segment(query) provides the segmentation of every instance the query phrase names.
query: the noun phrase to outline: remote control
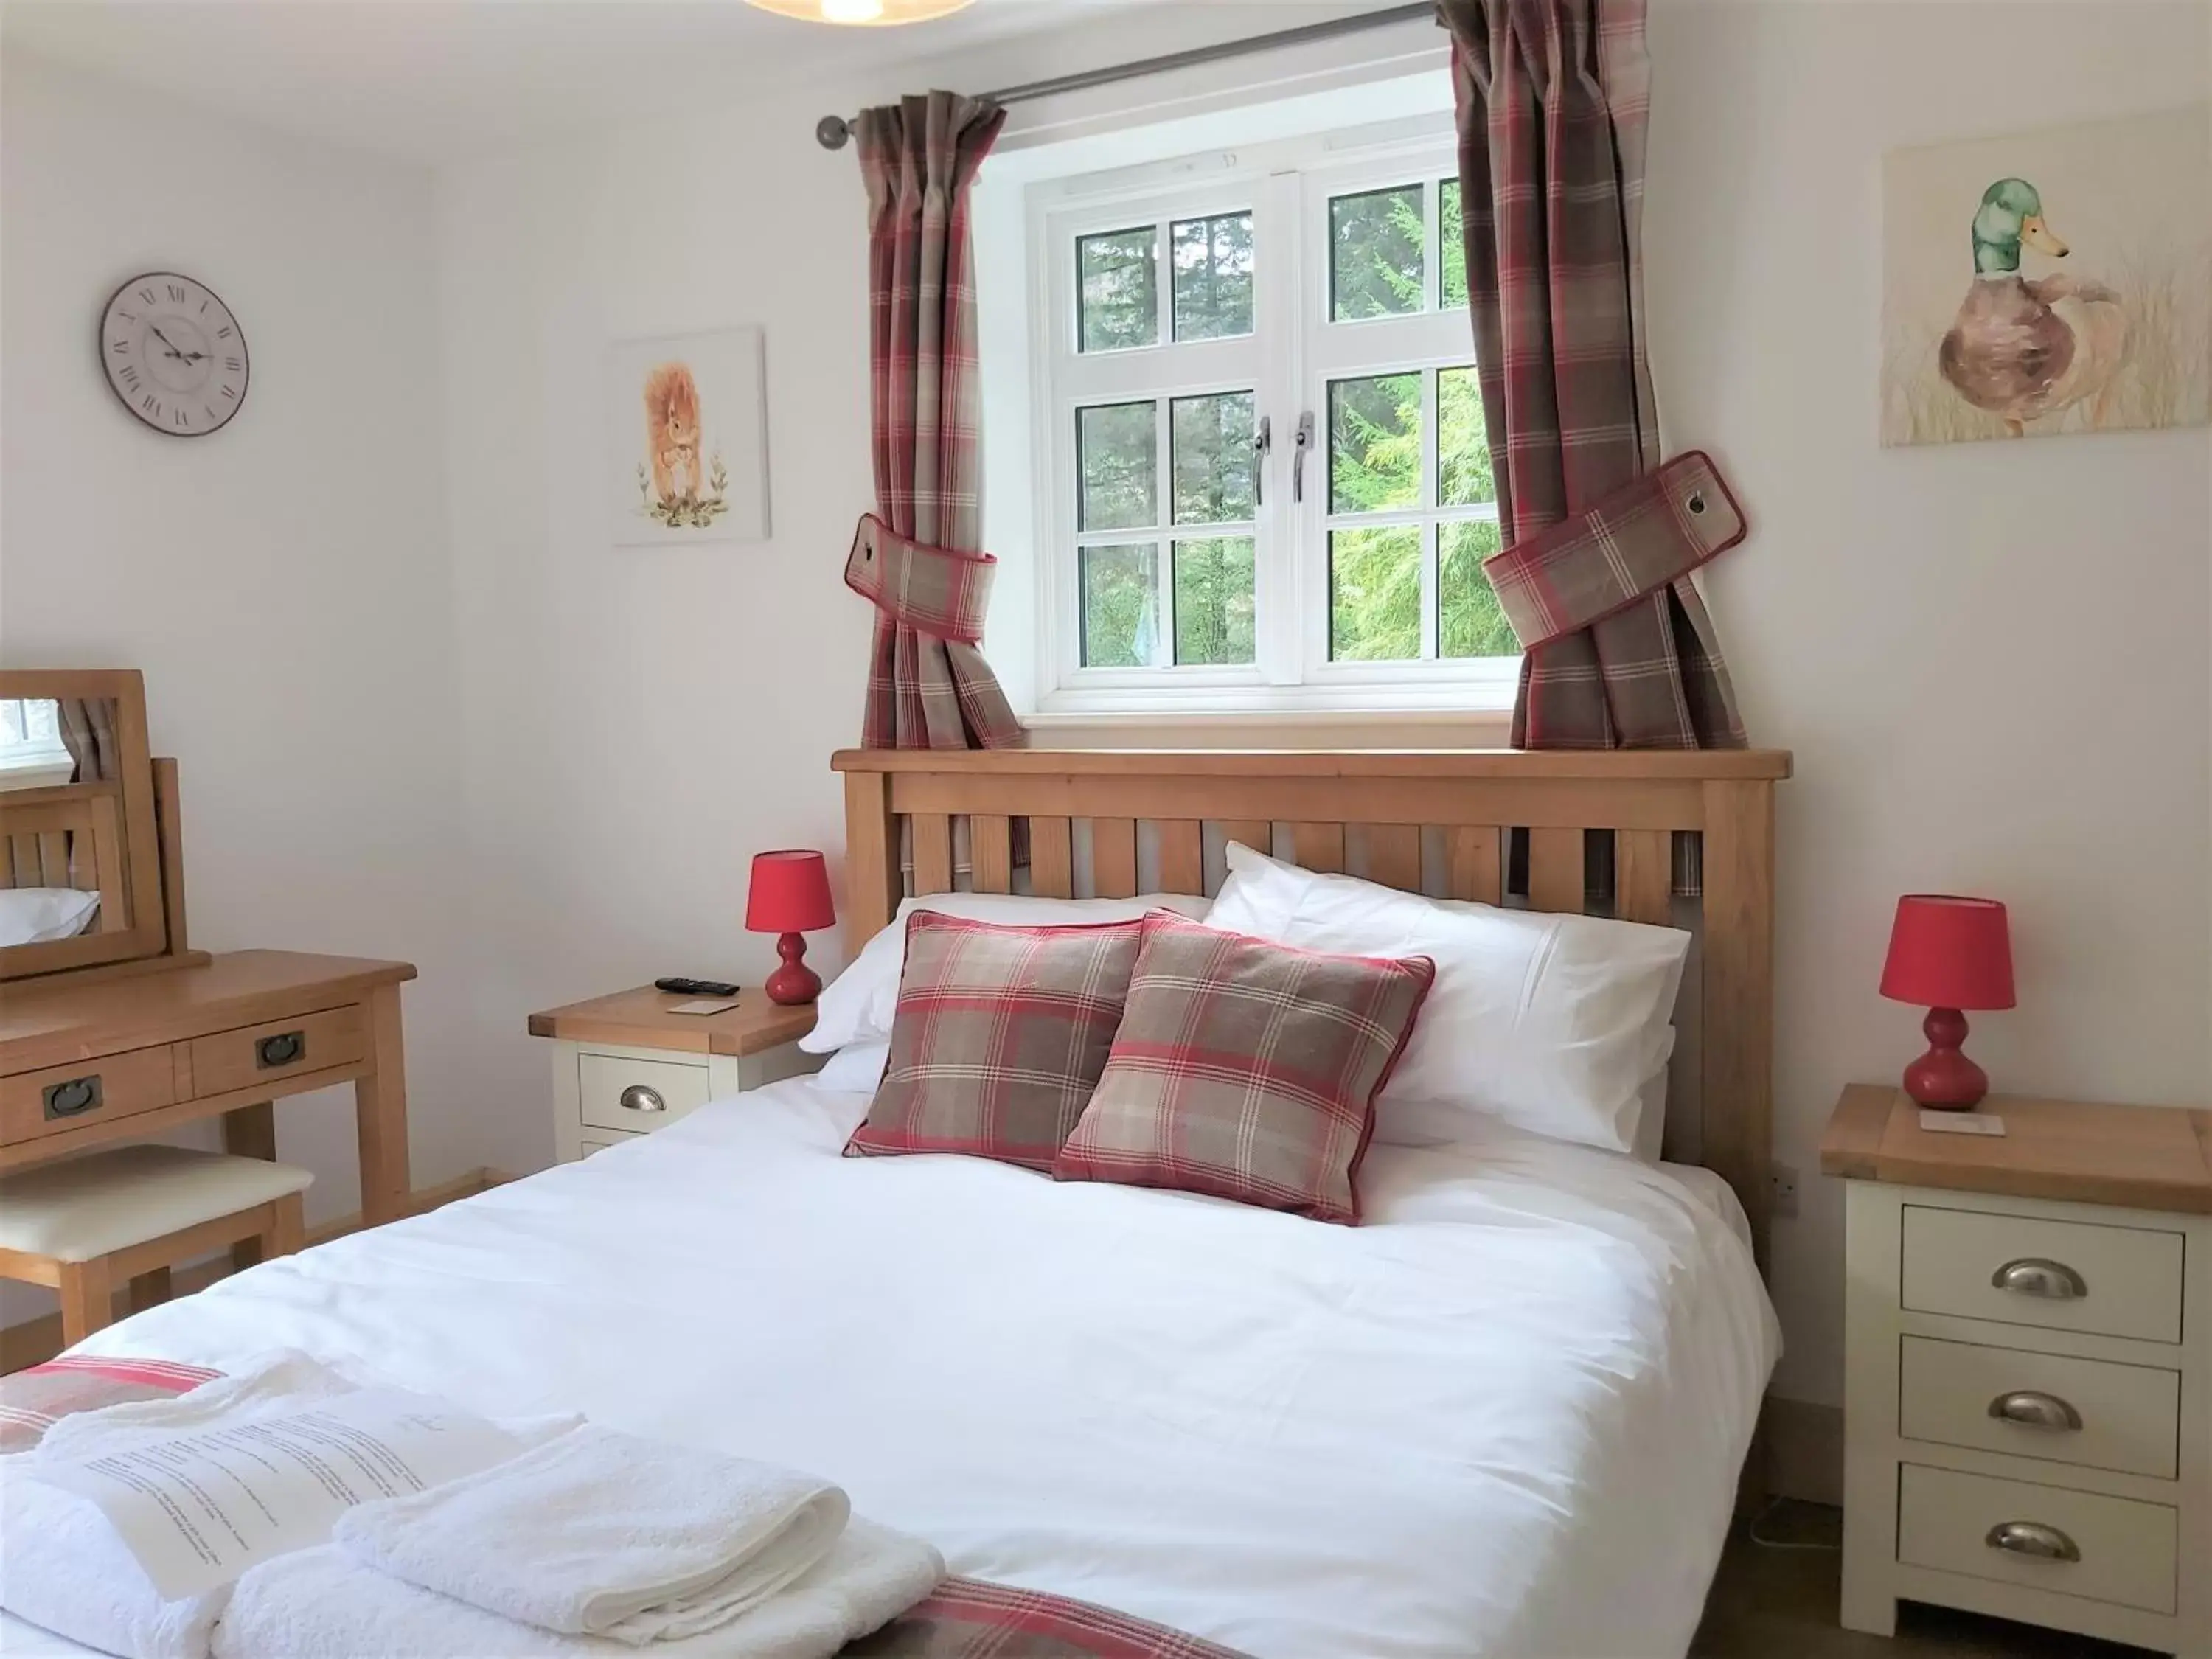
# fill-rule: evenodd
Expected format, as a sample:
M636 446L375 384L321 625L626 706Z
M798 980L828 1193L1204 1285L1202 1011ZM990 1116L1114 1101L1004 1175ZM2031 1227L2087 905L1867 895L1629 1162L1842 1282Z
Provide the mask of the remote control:
M696 997L732 998L740 995L740 987L732 983L675 976L659 979L654 981L655 988L668 994Z

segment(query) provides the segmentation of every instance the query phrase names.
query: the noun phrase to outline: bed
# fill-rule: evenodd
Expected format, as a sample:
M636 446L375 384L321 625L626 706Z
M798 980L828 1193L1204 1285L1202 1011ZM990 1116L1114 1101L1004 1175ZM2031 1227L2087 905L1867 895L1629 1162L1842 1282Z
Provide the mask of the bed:
M968 1158L842 1158L868 1101L799 1079L702 1109L661 1133L426 1215L258 1268L100 1332L84 1348L228 1368L279 1344L504 1415L555 1410L814 1468L847 1486L860 1511L930 1537L959 1573L1094 1601L1259 1655L1680 1655L1696 1625L1779 1343L1756 1264L1764 1253L1773 784L1788 769L1778 755L841 755L848 796L848 926L856 945L889 921L900 892L1023 884L1042 893L1209 885L1230 836L1401 885L1697 921L1701 934L1668 1132L1675 1163L1655 1164L1502 1128L1456 1147L1374 1147L1361 1174L1365 1224L1334 1227L1180 1193L1066 1182ZM79 1650L10 1624L8 1652Z

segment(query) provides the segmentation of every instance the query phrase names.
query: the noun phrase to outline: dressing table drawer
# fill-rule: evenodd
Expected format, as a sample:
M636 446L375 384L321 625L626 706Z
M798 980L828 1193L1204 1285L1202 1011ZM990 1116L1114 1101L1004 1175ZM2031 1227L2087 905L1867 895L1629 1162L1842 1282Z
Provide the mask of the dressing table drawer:
M188 1085L192 1098L223 1094L295 1073L323 1070L359 1061L366 1053L364 1023L361 1006L353 1005L200 1037L190 1042Z
M178 1099L175 1046L165 1044L0 1078L0 1132L9 1142L37 1138L168 1106Z

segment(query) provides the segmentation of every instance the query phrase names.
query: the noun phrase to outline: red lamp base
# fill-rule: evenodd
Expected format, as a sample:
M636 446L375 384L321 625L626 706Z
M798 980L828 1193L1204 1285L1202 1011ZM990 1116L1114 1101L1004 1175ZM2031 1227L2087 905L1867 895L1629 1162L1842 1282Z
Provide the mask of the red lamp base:
M1942 1110L1970 1110L1980 1103L1988 1092L1988 1079L1984 1070L1960 1051L1969 1027L1962 1012L1954 1008L1931 1008L1923 1023L1923 1032L1930 1045L1927 1052L1905 1069L1903 1079L1905 1090L1919 1106Z
M814 1002L823 987L819 975L804 964L805 942L803 935L793 931L781 933L776 945L782 965L768 977L764 988L770 1001L787 1006Z

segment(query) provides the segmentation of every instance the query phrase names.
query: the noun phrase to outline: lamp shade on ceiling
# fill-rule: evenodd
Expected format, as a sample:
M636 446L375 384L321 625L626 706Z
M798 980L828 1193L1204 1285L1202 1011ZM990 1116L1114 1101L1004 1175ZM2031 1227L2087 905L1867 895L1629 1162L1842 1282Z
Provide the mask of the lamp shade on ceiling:
M1881 987L1883 997L1928 1007L1972 1010L2009 1009L2016 1006L2008 914L2002 903L1988 899L1940 895L1909 895L1899 898Z
M823 854L815 850L777 850L756 854L751 867L746 921L748 931L771 933L801 933L833 926L836 917Z
M929 21L964 9L973 0L748 0L756 8L785 16L832 24L869 27L897 25Z

